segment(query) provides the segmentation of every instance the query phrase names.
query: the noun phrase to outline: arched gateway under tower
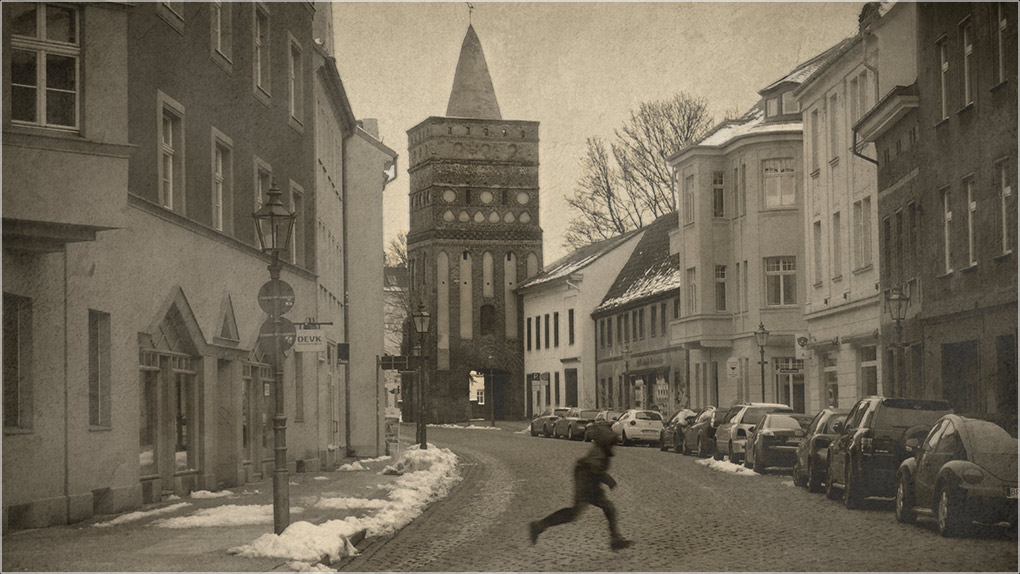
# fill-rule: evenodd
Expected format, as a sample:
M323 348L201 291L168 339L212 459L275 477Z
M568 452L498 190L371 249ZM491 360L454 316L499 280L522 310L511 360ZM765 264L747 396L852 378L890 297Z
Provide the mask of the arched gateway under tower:
M522 338L523 309L516 292L517 285L538 272L542 263L542 233L539 214L538 155L538 122L502 119L482 48L473 26L469 26L463 42L445 117L431 116L408 131L410 232L407 239L411 309L422 303L434 319L423 350L428 357L428 422L456 422L478 417L518 418L525 417ZM480 396L472 391L472 372L485 375L485 392ZM405 401L405 419L414 419L413 405ZM416 395L406 388L404 397Z

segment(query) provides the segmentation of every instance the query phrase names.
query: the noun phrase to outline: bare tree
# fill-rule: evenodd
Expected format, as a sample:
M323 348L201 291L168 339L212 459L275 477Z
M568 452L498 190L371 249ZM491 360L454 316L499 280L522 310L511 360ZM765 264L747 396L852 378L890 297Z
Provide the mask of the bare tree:
M391 238L385 250L384 257L386 267L402 267L406 268L408 260L407 253L407 234L402 229L395 237Z
M666 158L701 138L711 127L712 119L708 112L706 99L693 97L681 92L666 100L642 103L621 128L616 130L608 151L600 138L588 138L585 157L581 161L582 172L573 196L565 199L578 214L570 223L565 234L566 245L576 248L638 228L653 219L676 209L669 166Z

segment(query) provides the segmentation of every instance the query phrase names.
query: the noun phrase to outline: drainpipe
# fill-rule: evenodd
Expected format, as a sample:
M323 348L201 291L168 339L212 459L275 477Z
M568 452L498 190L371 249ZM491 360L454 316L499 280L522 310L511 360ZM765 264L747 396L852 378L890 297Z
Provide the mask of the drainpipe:
M68 278L67 246L65 245L63 256L63 307L64 311L63 346L64 398L64 467L63 486L65 502L66 519L69 523L71 519L71 509L69 475L70 470L69 451L69 422L70 418L69 409L69 386L68 367L69 363L68 354L69 297Z

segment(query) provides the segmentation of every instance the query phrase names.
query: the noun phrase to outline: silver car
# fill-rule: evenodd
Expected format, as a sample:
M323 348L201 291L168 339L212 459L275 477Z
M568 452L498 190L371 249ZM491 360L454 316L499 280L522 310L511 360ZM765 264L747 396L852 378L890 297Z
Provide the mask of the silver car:
M790 406L777 403L745 403L734 407L735 411L721 424L716 432L716 447L715 456L716 460L721 460L724 453L728 455L730 462L737 463L743 460L746 441L751 430L764 418L765 414L773 412L794 412Z

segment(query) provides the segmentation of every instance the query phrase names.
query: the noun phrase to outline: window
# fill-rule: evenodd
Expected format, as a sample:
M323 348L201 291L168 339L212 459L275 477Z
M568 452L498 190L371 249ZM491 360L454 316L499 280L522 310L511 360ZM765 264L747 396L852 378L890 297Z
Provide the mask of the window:
M574 309L568 309L568 345L575 345L574 315Z
M713 172L713 217L717 218L721 218L725 217L725 196L723 172Z
M89 422L91 426L109 427L111 423L110 381L111 377L110 352L110 318L109 314L89 309L88 315L88 354Z
M657 319L656 306L652 304L650 315L650 338L657 338Z
M157 167L159 184L158 193L158 202L164 208L182 213L185 211L184 198L184 172L185 168L184 155L184 107L162 92L158 92L157 101L161 120L157 130L160 144L160 159Z
M301 186L292 181L290 183L291 210L295 215L293 226L290 248L290 261L296 265L303 267L305 266L305 215L304 192Z
M2 355L3 361L3 425L5 429L32 429L33 338L32 299L4 292L3 297L3 333Z
M624 326L623 322L623 318L621 315L617 315L616 320L616 330L617 334L618 342L623 343L628 339Z
M485 304L480 307L480 333L483 335L491 335L495 333L496 323L495 319L496 315L494 306L490 304Z
M212 54L214 60L222 64L229 64L232 57L232 4L228 3L224 5L222 1L213 1L210 6L211 24L210 22Z
M726 265L715 265L715 289L716 311L726 311Z
M11 38L10 80L11 118L13 122L60 129L77 129L79 125L79 61L80 51L78 10L73 7L40 3L8 3L4 15L10 14Z
M951 233L952 211L952 203L951 190L946 188L941 191L943 211L943 233L944 239L943 243L944 255L944 269L945 273L951 273L953 270L951 262Z
M694 175L685 177L683 185L684 215L684 220L686 224L693 223L695 219L694 204L695 206L694 193Z
M536 344L535 346L536 350L541 349L541 343L542 339L541 334L541 315L535 317L535 334Z
M554 342L553 346L558 348L559 344L559 313L554 311L553 316L553 332Z
M736 271L735 275L736 285L737 303L737 307L736 311L739 312L743 311L741 297L742 290L741 275L741 263L737 261L736 266Z
M638 328L638 339L644 339L645 335L644 330L645 308L643 307L637 310Z
M867 197L854 203L853 209L854 223L854 269L860 269L872 264L871 247L872 243L871 238L871 198Z
M826 394L826 406L839 407L838 378L837 355L835 352L828 352L823 357L823 377L824 391Z
M696 267L686 269L686 311L687 315L694 315L697 311L697 298Z
M829 105L827 110L829 123L829 155L831 159L838 159L840 147L839 139L839 122L838 99L837 94L832 94L829 98Z
M254 211L262 206L269 190L273 184L272 179L272 170L271 166L257 157L253 160L255 172L254 177Z
M529 316L526 320L526 347L529 352L532 348L532 320Z
M887 283L891 280L893 264L891 260L892 230L892 223L889 217L883 218L883 234L882 259L880 263L883 277L885 277Z
M919 212L915 202L911 202L907 205L909 233L909 244L910 242L909 252L912 260L917 256L917 252L919 245Z
M544 329L545 347L547 350L550 346L550 315L545 313L544 318Z
M679 297L673 299L673 319L679 319L680 317L681 302Z
M631 316L632 340L637 341L639 338L639 325L638 310L631 310Z
M746 176L746 164L741 164L740 170L740 177L739 196L738 200L739 212L740 216L746 215L746 199L747 195Z
M1000 2L996 4L995 17L995 21L992 26L995 31L996 49L995 55L996 59L996 84L1006 81L1006 49L1007 10L1005 2Z
M940 59L939 63L941 72L939 85L940 93L941 116L940 120L948 119L948 102L947 85L949 66L947 47L945 38L941 38L936 44L936 46Z
M477 404L482 405L486 404L485 403L484 395L484 389L476 389L476 398Z
M799 101L795 100L793 96L793 92L785 92L782 96L782 113L787 114L800 113L800 105Z
M211 225L219 231L230 232L232 228L233 168L232 140L214 128L212 128L212 178L211 201Z
M778 110L779 102L778 98L769 98L766 103L766 117L772 117L778 115Z
M792 158L783 159L763 160L763 167L765 198L765 209L791 207L795 205L795 176L794 163Z
M770 257L765 259L766 300L766 304L771 306L796 304L796 261L795 257L784 256L786 257Z
M860 116L859 105L859 101L857 97L858 91L858 79L855 77L850 80L849 85L848 94L850 102L850 112L851 124L855 124Z
M903 250L904 236L905 235L904 224L903 210L899 209L895 213L894 245L895 251L893 266L894 265L899 277L904 277L903 270L906 263Z
M1011 252L1010 230L1013 226L1011 223L1009 204L1012 194L1010 182L1010 171L1008 170L1007 161L1003 160L996 164L996 169L999 186L999 190L1001 209L1001 239L1002 253L1006 254ZM1002 7L998 8L1001 12Z
M270 73L271 67L270 26L269 13L263 4L259 3L254 5L253 45L254 49L253 60L253 74L256 94L267 98L270 93Z
M624 342L629 343L631 339L631 334L630 330L631 328L630 317L628 313L622 313L623 321L623 328Z
M743 289L741 297L741 301L742 309L745 311L749 310L748 299L749 284L748 283L748 262L746 259L743 263L743 274L742 279Z
M607 345L612 348L613 344L613 322L611 316L605 319L606 324L607 338Z
M819 286L823 281L822 258L822 230L820 221L813 222L813 247L814 283Z
M291 118L299 124L303 121L304 99L304 79L302 55L302 49L299 43L290 35L289 66L289 83L290 87L289 94L290 99L289 106Z
M973 266L977 264L975 249L975 219L977 207L977 203L974 197L974 182L973 178L968 178L963 181L963 187L966 193L967 203L968 207L967 214L967 237L968 259L969 265Z
M660 303L660 314L661 330L664 337L667 333L667 314L666 310L667 306L666 303Z
M820 165L819 158L820 120L819 111L820 110L816 109L811 112L811 123L810 127L811 131L811 141L810 145L811 153L811 165L812 171L818 170Z
M835 212L832 217L832 259L832 267L831 271L833 280L838 280L842 275L842 266L841 217L840 212Z
M960 25L961 46L963 51L962 58L962 73L964 104L965 106L973 103L974 89L973 81L975 74L973 58L973 32L971 22L969 19Z

